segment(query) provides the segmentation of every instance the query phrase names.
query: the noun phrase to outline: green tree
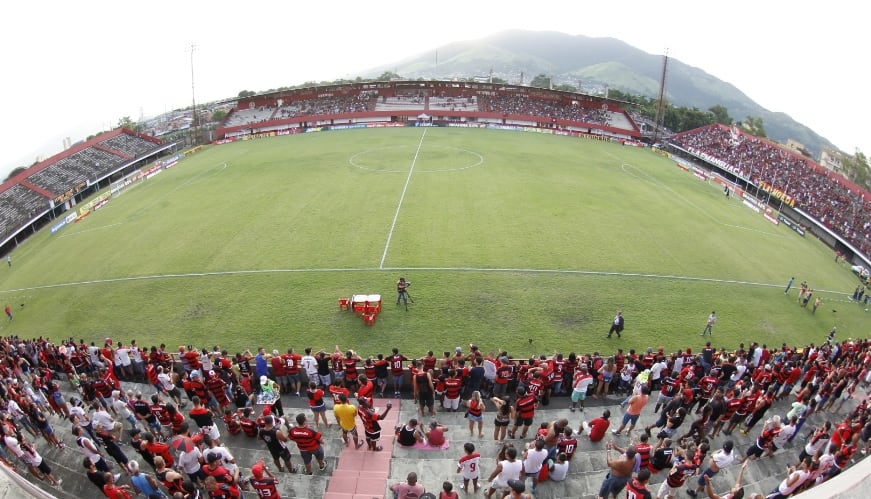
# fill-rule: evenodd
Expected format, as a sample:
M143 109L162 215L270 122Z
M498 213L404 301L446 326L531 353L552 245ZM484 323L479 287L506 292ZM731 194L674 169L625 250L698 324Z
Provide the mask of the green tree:
M17 175L27 169L27 167L21 166L22 167L17 167L10 172L4 181L4 182L9 180Z
M380 75L377 79L377 81L389 81L393 80L402 79L402 77L398 74L394 72L386 71Z
M551 84L551 77L548 76L542 73L534 77L531 81L529 86L540 88L550 88Z
M257 92L247 90L243 90L238 93L238 97L240 98L244 98L251 97L257 94L255 93Z
M211 120L213 122L219 122L223 120L226 116L228 114L226 110L220 109L218 109L212 113Z
M731 117L729 116L728 111L724 106L718 104L711 107L707 110L713 115L714 122L717 123L727 125L731 125L733 121Z
M865 187L867 189L871 189L871 168L869 165L867 157L857 148L854 156L847 156L843 157L841 162L844 175L849 179L858 185Z
M129 116L124 116L118 120L118 128L124 128L135 131L138 130L138 124L133 121Z
M760 117L747 116L743 122L739 123L739 127L744 131L749 134L763 138L766 138L767 136L764 126L763 119Z
M555 90L569 92L575 92L578 90L575 86L567 84L560 84L553 86L554 91Z

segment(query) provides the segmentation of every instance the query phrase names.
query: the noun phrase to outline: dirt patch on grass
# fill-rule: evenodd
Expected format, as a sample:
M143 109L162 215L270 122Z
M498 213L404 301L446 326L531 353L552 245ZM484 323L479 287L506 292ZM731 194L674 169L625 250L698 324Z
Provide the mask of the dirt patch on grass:
M198 303L183 313L183 319L196 319L201 318L205 316L209 313L208 307L204 304Z
M574 314L570 315L565 315L556 317L553 324L562 329L576 329L592 323L592 318L582 314Z

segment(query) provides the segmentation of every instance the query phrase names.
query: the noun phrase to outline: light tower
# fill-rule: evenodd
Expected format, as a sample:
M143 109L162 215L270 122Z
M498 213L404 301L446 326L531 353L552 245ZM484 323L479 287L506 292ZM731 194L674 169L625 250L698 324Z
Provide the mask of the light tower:
M668 59L668 50L666 49L663 59L662 71L661 76L658 96L656 109L654 129L653 143L659 142L661 130L663 126L665 114L665 94Z

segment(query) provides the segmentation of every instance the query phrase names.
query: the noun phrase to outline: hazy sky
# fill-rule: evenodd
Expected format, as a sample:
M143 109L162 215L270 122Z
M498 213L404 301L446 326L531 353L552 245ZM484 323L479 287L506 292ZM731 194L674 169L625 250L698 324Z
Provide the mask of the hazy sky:
M787 113L851 154L857 148L871 154L871 138L860 120L871 115L865 81L869 6L861 2L752 1L711 2L625 0L615 4L557 0L544 3L442 0L438 2L380 1L370 2L336 0L331 2L263 1L254 2L196 1L111 2L99 0L80 3L49 0L45 2L6 2L0 39L3 74L0 86L6 101L0 127L0 174L61 151L64 136L75 142L97 131L112 128L122 116L150 116L191 104L191 43L196 45L193 62L197 103L230 97L242 90L256 91L314 81L357 76L361 71L422 53L454 41L481 38L505 29L551 30L576 35L616 38L647 52L661 55L667 48L670 56L731 83L768 110Z

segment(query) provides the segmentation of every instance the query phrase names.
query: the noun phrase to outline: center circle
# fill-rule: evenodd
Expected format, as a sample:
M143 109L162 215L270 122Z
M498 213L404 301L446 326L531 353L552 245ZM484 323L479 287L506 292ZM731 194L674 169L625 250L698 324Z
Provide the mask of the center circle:
M349 163L356 168L377 173L407 173L414 160L415 164L415 173L434 173L460 171L477 167L483 164L484 160L483 156L476 152L456 147L439 145L418 147L413 145L398 145L379 147L365 150L355 154L349 158ZM443 165L440 167L431 167L427 165Z

